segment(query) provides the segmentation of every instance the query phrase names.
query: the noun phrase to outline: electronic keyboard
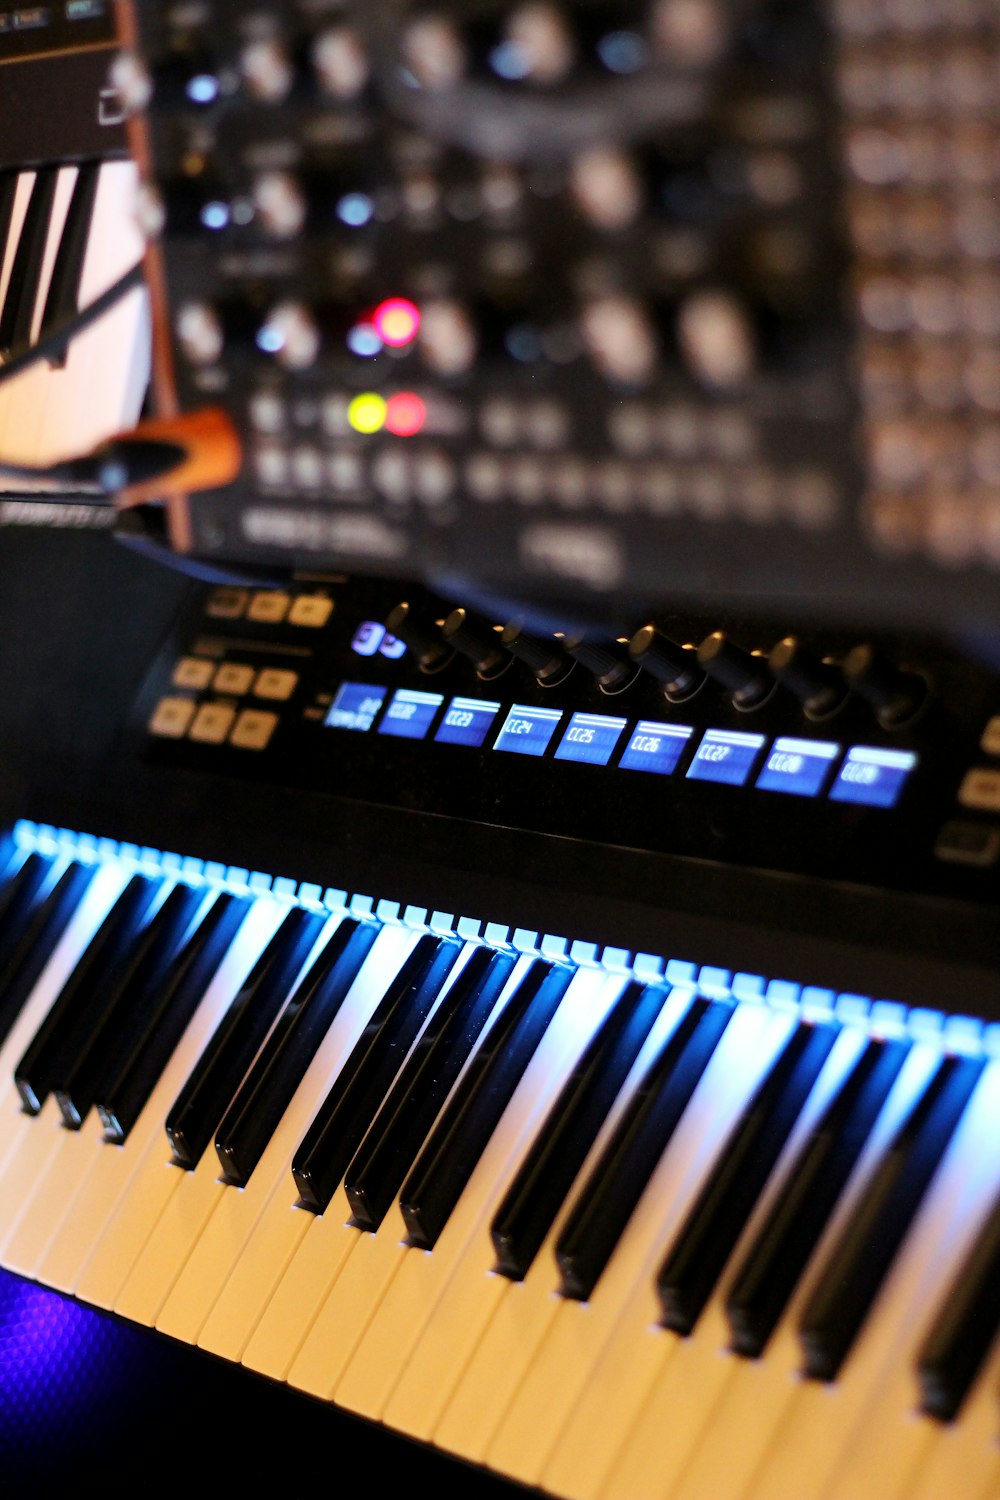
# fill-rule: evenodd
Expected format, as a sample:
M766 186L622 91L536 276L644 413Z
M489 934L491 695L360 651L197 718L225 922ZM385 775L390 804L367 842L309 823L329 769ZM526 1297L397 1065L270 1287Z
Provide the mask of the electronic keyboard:
M110 5L89 3L19 9L5 14L0 32L0 365L46 338L128 271L142 256L145 243L137 221L138 173L125 148L121 105L108 73L115 53ZM51 358L41 360L0 389L0 456L14 462L43 465L83 452L113 432L133 426L143 407L149 381L151 355L148 298L144 288L136 288L105 316ZM31 490L31 482L3 480L4 490Z
M860 695L819 723L784 686L747 712L714 677L679 704L638 669L609 693L581 660L548 686L519 658L482 672L449 640L447 602L370 580L307 576L275 589L234 580L195 586L130 557L107 536L6 529L0 609L10 649L0 662L4 731L0 1032L0 1262L19 1277L187 1345L311 1402L416 1441L392 1458L391 1483L433 1451L473 1495L521 1485L551 1497L986 1500L999 1486L998 1001L995 988L996 678L991 667L941 643L872 641L927 685L927 701L900 726ZM727 640L764 641L777 623L727 621ZM243 1439L238 1394L217 1425ZM174 1406L197 1407L196 1381Z

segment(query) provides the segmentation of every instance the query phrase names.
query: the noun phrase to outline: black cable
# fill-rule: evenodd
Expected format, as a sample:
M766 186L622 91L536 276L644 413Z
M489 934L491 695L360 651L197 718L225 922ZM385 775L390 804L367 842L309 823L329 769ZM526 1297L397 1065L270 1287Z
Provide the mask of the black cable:
M59 356L70 342L124 298L134 288L145 284L145 266L139 262L84 308L57 325L33 345L17 353L0 366L0 386L41 360ZM47 477L45 472L34 477Z

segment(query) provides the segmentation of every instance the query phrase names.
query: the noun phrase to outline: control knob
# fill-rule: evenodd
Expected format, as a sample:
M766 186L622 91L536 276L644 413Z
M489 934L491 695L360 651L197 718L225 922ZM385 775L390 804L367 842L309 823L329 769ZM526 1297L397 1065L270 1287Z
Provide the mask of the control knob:
M511 657L500 646L498 633L484 621L478 619L464 608L456 608L447 617L442 628L442 638L472 662L479 676L484 679L497 678L511 663Z
M896 666L867 643L850 650L842 665L845 682L874 709L877 720L884 729L894 729L912 720L924 705L928 689L927 681L921 674Z
M697 666L695 653L692 649L680 646L661 634L653 624L648 624L636 632L629 641L628 650L632 659L661 685L665 697L672 702L681 702L692 696L704 682L706 674Z
M800 700L808 717L818 720L830 717L843 705L849 693L841 674L833 664L822 660L806 650L796 638L789 636L777 643L768 655L768 666L778 682Z
M745 711L759 707L774 691L775 683L761 658L737 646L721 630L706 636L697 649L697 661L702 670L729 693L736 708Z
M413 654L419 668L426 673L436 672L449 663L455 655L454 647L445 642L436 626L418 614L410 603L403 601L396 605L384 622L387 632L402 641Z
M638 669L624 648L616 642L593 642L581 636L564 637L563 644L567 653L592 673L602 691L608 694L616 694L628 687L638 677Z

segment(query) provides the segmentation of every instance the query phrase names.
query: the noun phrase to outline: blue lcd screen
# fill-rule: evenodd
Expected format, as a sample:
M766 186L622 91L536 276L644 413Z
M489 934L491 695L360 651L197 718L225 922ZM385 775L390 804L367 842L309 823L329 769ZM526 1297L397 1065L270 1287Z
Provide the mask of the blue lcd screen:
M850 749L829 794L832 800L856 803L875 807L888 808L896 804L909 774L916 764L917 758L913 752L886 749L875 747L855 747Z
M816 797L822 788L832 764L842 748L836 743L781 737L775 741L756 783L758 788L808 797Z
M387 692L387 688L354 682L346 682L341 685L323 723L330 727L360 731L369 731Z
M397 689L379 726L379 733L403 738L422 739L427 733L435 715L443 700L443 695L408 689Z
M581 712L576 712L573 716L555 752L555 758L599 765L607 764L617 744L626 723L626 719Z
M533 756L543 755L562 716L561 710L514 705L509 712L494 745L493 749Z
M766 739L763 735L738 731L708 730L702 740L687 772L687 777L732 785L742 785L747 781L759 751Z
M435 735L435 741L477 747L482 745L500 707L500 703L456 696L451 702Z
M648 771L668 775L674 771L684 748L693 732L691 727L648 721L639 721L619 762L619 768Z

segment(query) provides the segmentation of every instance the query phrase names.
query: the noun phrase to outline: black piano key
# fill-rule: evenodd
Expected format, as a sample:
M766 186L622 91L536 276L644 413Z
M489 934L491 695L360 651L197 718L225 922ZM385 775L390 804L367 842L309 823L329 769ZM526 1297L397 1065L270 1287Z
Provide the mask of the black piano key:
M733 1014L731 1005L695 998L641 1080L609 1142L581 1190L554 1247L563 1296L583 1301L589 1299L659 1160L667 1146Z
M949 1057L943 1059L923 1094L880 1161L853 1215L825 1264L820 1280L804 1310L799 1330L804 1359L804 1374L810 1379L834 1381L863 1324L927 1190L983 1070L982 1061Z
M922 1411L942 1422L955 1421L1000 1329L1000 1202L998 1198L944 1299L941 1310L919 1351L917 1362Z
M40 324L39 337L43 338L66 323L78 311L82 275L91 229L101 169L100 160L81 163L74 185L53 266ZM55 367L65 363L65 352L49 360L50 366Z
M661 1264L656 1281L663 1326L683 1335L691 1334L753 1210L832 1049L839 1031L835 1026L798 1025L748 1101L706 1181L675 1242Z
M41 285L43 262L51 221L59 168L55 167L38 168L32 188L13 261L3 305L0 309L0 356L5 358L28 347L31 341L31 330Z
M480 947L470 957L425 1028L378 1115L345 1174L345 1189L356 1226L374 1232L385 1217L439 1112L477 1042L516 963L516 954Z
M330 914L293 906L287 913L237 993L168 1114L164 1125L176 1163L192 1171L215 1135L218 1126L298 978Z
M491 1223L491 1235L497 1258L496 1271L513 1279L523 1279L533 1262L645 1042L666 998L664 987L632 981L613 1006L578 1061L510 1185Z
M14 171L0 172L0 269L2 269L10 233L19 173Z
M22 858L16 855L5 868L0 889L0 987L7 972L11 954L17 948L32 910L52 882L57 862L54 858L32 851Z
M140 1003L141 1026L124 1037L108 1058L107 1077L95 1102L108 1142L122 1144L134 1125L252 906L251 899L223 891L204 899L211 903L162 972L152 976Z
M86 1043L100 1015L107 976L115 971L141 931L160 895L161 883L158 879L138 874L131 877L98 928L15 1069L15 1082L25 1112L37 1113L51 1092L59 1086Z
M910 1049L908 1042L869 1040L846 1079L809 1134L789 1180L759 1230L728 1291L726 1305L734 1353L757 1359L764 1351L868 1139Z
M458 1201L568 989L576 971L570 966L535 960L486 1035L422 1149L400 1192L400 1204L409 1243L416 1248L432 1249Z
M141 1007L150 979L164 971L182 945L204 897L201 892L181 882L175 885L103 980L100 1012L94 1014L85 1039L53 1088L65 1126L78 1129L108 1081L116 1049L121 1040L140 1032L145 1022Z
M2 961L3 982L0 986L0 1044L5 1040L38 979L95 877L96 867L72 860L53 863L17 931L16 942L12 931L10 947L6 946Z
M217 1133L216 1149L226 1182L239 1186L245 1186L362 967L380 929L377 924L344 917L288 1003L223 1118Z
M374 1010L359 1039L305 1135L292 1163L292 1171L302 1205L314 1212L324 1212L441 991L463 945L458 940L427 934L421 937Z

